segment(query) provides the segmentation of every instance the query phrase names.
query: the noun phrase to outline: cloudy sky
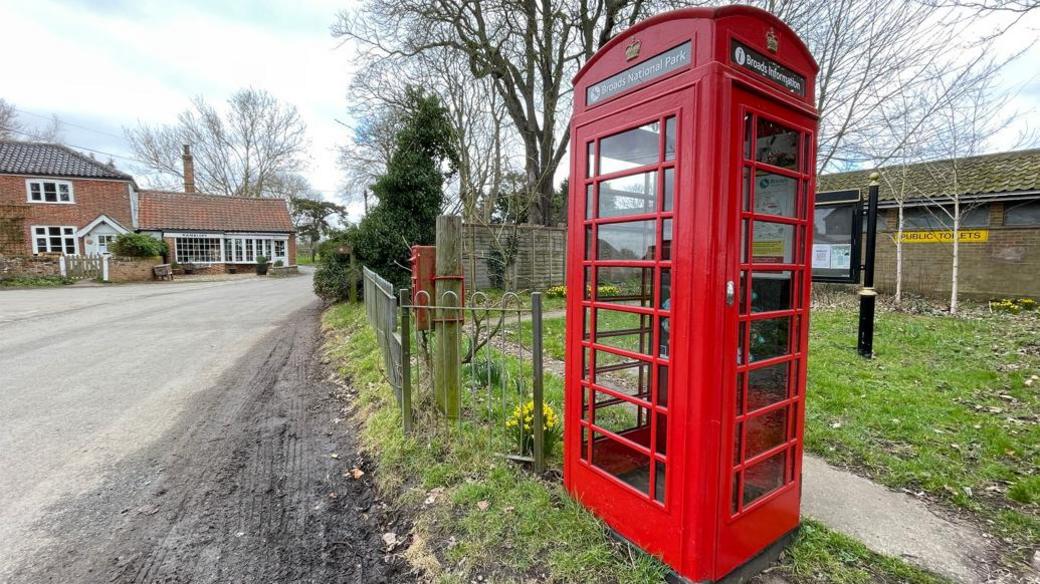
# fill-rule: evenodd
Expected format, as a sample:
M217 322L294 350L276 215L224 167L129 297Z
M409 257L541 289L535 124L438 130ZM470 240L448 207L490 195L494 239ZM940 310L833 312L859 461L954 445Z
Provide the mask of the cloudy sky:
M237 89L248 86L262 88L298 107L308 127L310 138L308 180L329 199L336 200L342 183L335 163L336 147L349 139L348 131L335 120L348 121L346 91L353 68L351 49L338 47L328 32L338 10L351 6L352 0L267 1L263 0L0 0L4 24L0 42L0 55L4 55L0 95L20 108L24 123L45 125L51 113L65 121L64 138L71 145L113 155L118 166L133 167L122 129L143 122L149 124L170 123L197 94L218 105ZM993 149L1012 147L1023 128L1040 128L1040 45L1035 44L1040 25L1040 11L1036 11L1000 42L1004 51L1029 47L1028 52L1004 72L1000 86L1014 96L1010 106L1020 113L1017 122L993 145Z
M309 166L304 174L327 198L336 199L341 182L335 163L337 145L348 140L348 131L334 120L346 120L346 90L352 68L350 49L339 48L328 32L337 11L351 5L349 0L283 2L248 0L0 0L4 33L0 37L4 73L0 79L0 96L17 106L24 123L46 125L48 116L56 113L65 124L62 132L68 144L125 157L131 156L121 128L143 122L148 124L169 123L197 94L218 105L237 89L248 86L266 89L279 98L298 107L309 131ZM114 156L117 165L128 169L133 161Z

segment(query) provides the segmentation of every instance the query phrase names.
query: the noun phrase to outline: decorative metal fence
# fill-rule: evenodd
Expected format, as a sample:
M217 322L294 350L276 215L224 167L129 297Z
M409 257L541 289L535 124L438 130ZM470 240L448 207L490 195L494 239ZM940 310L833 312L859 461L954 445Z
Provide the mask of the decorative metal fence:
M366 308L369 322L375 329L383 354L386 374L397 393L405 432L412 433L417 425L425 431L463 429L471 439L477 435L486 448L515 460L531 463L536 472L544 471L546 459L558 447L562 433L562 382L553 379L547 395L542 359L542 317L540 293L531 294L530 306L513 292L496 299L478 291L462 301L449 291L435 302L423 291L413 300L408 289L399 290L397 301L391 296L389 284L368 268L364 270ZM388 315L393 309L399 312L400 322Z
M392 284L365 266L364 271L364 297L368 323L374 328L384 362L384 372L400 404L402 400L402 385L401 381L402 369L401 337L398 331L397 301Z

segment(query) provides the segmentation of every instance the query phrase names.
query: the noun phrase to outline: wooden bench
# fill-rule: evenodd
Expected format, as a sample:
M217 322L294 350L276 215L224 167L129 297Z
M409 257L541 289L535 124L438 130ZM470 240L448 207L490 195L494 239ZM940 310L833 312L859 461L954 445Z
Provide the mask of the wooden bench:
M172 269L170 264L160 264L153 267L153 274L157 280L163 280L167 279L172 281L173 277Z

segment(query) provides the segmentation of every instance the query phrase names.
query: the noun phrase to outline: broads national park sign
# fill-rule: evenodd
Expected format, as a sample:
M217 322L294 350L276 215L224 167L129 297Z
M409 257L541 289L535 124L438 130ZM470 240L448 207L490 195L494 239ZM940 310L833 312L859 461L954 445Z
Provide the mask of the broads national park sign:
M630 89L687 66L691 63L691 41L663 52L587 88L586 93L586 106L591 106L607 100Z

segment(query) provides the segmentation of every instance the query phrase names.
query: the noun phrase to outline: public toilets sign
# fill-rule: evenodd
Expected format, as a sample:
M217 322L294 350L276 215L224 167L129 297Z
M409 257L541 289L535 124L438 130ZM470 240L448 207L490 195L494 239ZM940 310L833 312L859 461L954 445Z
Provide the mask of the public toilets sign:
M664 75L690 65L692 48L690 41L663 52L587 88L586 93L586 108L609 99L630 89L649 82Z
M779 84L799 96L805 96L805 77L778 63L745 45L737 41L733 41L731 51L731 60L738 66Z

